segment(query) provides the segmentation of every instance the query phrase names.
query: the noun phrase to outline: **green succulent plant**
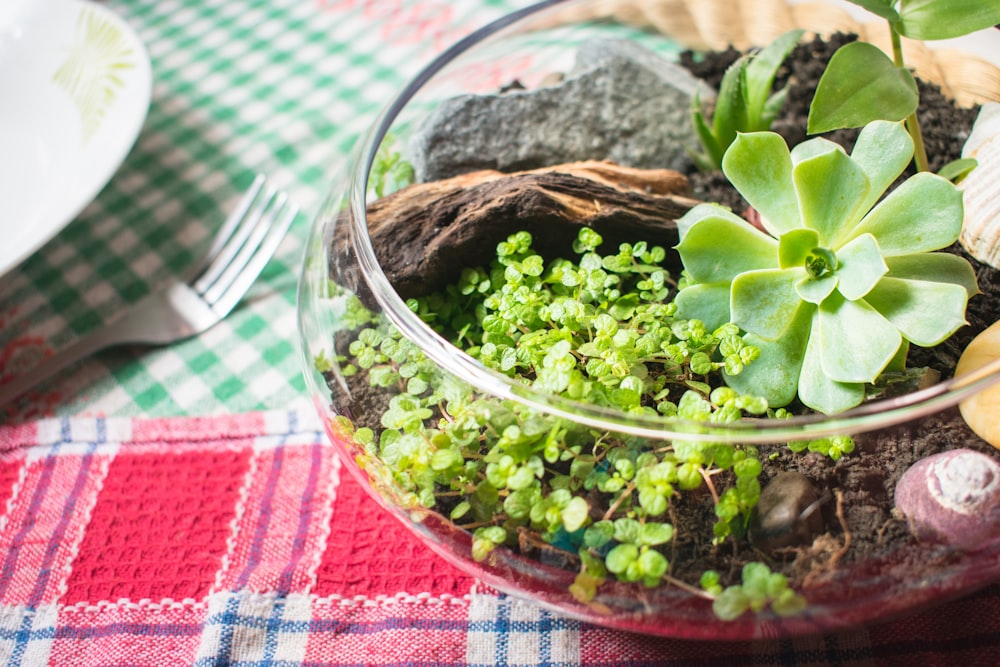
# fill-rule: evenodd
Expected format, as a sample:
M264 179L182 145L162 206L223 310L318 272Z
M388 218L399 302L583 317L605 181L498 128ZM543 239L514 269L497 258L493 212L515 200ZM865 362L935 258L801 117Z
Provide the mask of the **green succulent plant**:
M679 221L681 240L678 248L688 279L676 298L678 316L702 320L709 329L730 321L746 332L745 342L759 348L761 356L737 375L726 375L726 382L738 391L766 397L772 407L787 405L797 396L807 406L828 414L854 407L864 399L866 387L887 369L902 369L910 344L933 347L962 326L968 298L978 292L972 267L963 259L950 253L933 253L957 240L963 220L962 194L950 181L929 173L918 173L881 198L913 157L913 141L899 122L877 121L864 127L850 156L839 145L821 138L810 139L789 151L781 136L770 132L741 134L727 151L722 163L724 174L760 215L763 232L721 206L706 204L695 207Z

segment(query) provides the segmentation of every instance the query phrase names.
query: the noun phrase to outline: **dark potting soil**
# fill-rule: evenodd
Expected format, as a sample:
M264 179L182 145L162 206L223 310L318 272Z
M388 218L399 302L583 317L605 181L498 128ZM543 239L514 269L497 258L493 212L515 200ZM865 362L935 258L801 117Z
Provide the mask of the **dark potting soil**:
M921 421L880 432L856 435L856 450L835 462L817 453L796 454L781 446L766 449L762 485L783 471L799 471L813 483L821 500L822 528L813 543L762 555L744 540L717 547L712 545L711 527L716 520L710 493L686 494L671 512L679 540L672 546L671 575L695 583L705 569L716 569L724 584L737 583L742 564L763 558L790 577L794 586L808 593L811 587L835 578L840 568L866 559L888 559L916 575L925 562L939 562L940 552L920 544L910 535L904 520L893 514L893 490L902 473L920 458L963 446L995 456L999 453L972 433L954 408ZM836 35L828 40L816 40L797 46L779 73L776 86L788 86L789 92L783 112L772 127L792 146L806 139L804 131L812 94L830 56L854 36ZM976 269L982 294L971 299L967 313L968 324L942 345L931 349L911 348L908 366L931 368L943 378L950 377L962 351L973 337L996 320L995 305L1000 294L1000 280L995 269L972 260L958 244L946 250L968 257ZM920 82L921 104L920 121L933 170L958 157L978 110L956 108L937 87ZM720 173L688 173L696 199L724 204L740 214L747 214L747 205ZM725 70L740 54L731 49L697 58L685 53L680 62L716 88ZM351 383L352 404L366 414L349 415L356 423L376 426L385 398L356 378ZM823 135L851 150L858 131L842 130ZM552 552L536 544L524 551L551 562ZM330 381L335 394L341 392L335 381ZM385 256L390 257L400 249L387 249Z

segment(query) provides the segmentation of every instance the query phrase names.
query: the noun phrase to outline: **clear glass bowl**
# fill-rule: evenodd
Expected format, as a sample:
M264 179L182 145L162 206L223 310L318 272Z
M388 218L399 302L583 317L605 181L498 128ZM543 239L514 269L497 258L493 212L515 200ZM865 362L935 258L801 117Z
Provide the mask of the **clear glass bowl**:
M405 392L400 381L373 390L357 371L350 347L359 329L382 324L416 347L434 374L433 386L461 386L473 396L517 407L521 419L563 420L648 452L678 442L713 442L735 447L758 446L762 460L787 456L786 443L834 435L855 435L858 456L881 439L905 439L929 429L965 429L955 405L1000 378L1000 363L971 376L947 380L913 393L869 403L837 416L807 415L784 420L743 421L722 426L627 414L544 393L488 369L440 337L413 312L387 277L397 267L381 265L369 232L367 208L374 201L369 176L384 144L407 155L408 143L422 122L445 100L461 93L491 92L516 80L533 89L552 72L569 70L580 44L594 37L628 38L671 58L686 48L714 48L732 41L759 44L808 19L834 26L832 15L776 3L782 11L756 13L757 23L737 21L738 36L720 23L740 14L738 3L694 1L630 2L569 0L546 2L513 14L472 34L439 57L399 93L355 148L347 167L332 180L330 194L315 220L299 289L300 331L307 382L331 440L348 468L386 510L412 529L434 552L495 588L587 621L626 630L672 637L726 639L801 635L879 621L963 594L1000 578L1000 536L972 554L924 543L847 559L838 567L797 582L808 603L802 612L784 617L766 609L728 621L720 620L695 580L649 587L608 578L592 596L581 595L571 554L527 544L496 547L476 560L472 530L421 504L421 493L402 484L396 467L354 435L359 427L380 431L380 416L393 397ZM917 575L911 564L916 549L929 556L930 565ZM869 491L891 498L891 485L877 483ZM370 322L358 321L359 304L370 314ZM846 535L834 524L830 528L842 544ZM408 457L433 456L429 448ZM470 263L485 263L488 258L470 258Z

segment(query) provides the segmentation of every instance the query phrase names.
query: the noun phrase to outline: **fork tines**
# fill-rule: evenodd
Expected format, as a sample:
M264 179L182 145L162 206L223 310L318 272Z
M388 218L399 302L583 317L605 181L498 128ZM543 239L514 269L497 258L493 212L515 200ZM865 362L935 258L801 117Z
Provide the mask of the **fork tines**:
M279 245L298 212L297 206L290 204L286 195L270 185L265 188L265 177L260 174L218 233L208 254L211 261L193 284L194 288L218 315L225 316L235 306L259 275Z

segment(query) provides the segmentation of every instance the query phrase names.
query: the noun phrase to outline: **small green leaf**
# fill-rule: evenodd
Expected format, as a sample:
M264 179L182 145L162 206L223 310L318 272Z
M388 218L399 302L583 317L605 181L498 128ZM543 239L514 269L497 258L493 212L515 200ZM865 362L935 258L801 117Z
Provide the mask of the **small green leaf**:
M666 572L669 566L667 559L659 552L651 549L642 552L639 557L637 562L647 584L655 586Z
M591 548L598 549L602 547L612 540L614 535L614 524L610 521L605 520L597 522L586 528L584 535L584 545Z
M713 602L713 611L718 618L725 621L734 620L750 609L750 600L741 586L731 586L722 591Z
M959 37L978 30L989 28L1000 23L1000 5L994 0L902 0L900 4L899 21L896 28L901 35L918 40L937 40Z
M631 565L635 562L639 555L639 551L638 547L632 544L620 544L609 551L605 559L605 563L608 570L613 573L618 574L626 572Z
M582 497L574 496L562 511L561 516L564 528L569 532L574 532L584 526L589 516L589 507L586 500Z
M779 267L783 269L794 267L802 267L809 253L819 245L819 235L815 230L803 228L790 231L782 235L779 240Z
M943 166L937 173L940 176L954 183L959 183L978 166L978 161L974 158L961 158L952 161Z
M668 542L673 539L674 531L673 526L669 524L659 523L644 523L640 529L637 542L642 545L654 546Z
M820 278L814 278L807 275L797 282L795 286L796 291L803 301L813 304L820 305L837 288L839 281L839 274L830 273Z
M635 543L638 537L640 528L640 523L634 519L628 518L622 518L614 521L614 539L620 542L627 543Z
M916 82L908 70L896 66L890 58L878 48L866 42L853 42L843 46L834 54L821 78L811 105L807 123L807 133L814 134L847 127L860 127L874 120L900 121L917 109L918 97Z

